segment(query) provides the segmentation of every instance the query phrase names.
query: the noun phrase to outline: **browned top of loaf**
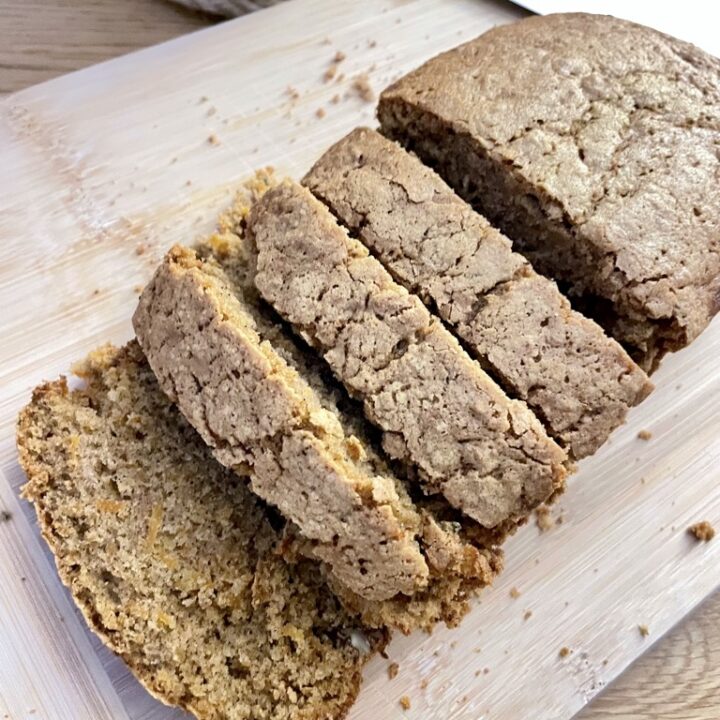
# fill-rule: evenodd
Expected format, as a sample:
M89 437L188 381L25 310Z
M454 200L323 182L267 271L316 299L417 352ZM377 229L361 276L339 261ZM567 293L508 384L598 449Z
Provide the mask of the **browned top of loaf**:
M458 48L438 56L389 87L382 95L381 107L397 102L436 115L454 132L467 135L522 182L531 185L549 217L575 228L580 240L592 247L598 263L591 291L612 299L621 297L626 304L652 319L678 323L689 342L701 331L720 306L720 61L695 47L645 27L605 15L567 14L535 17L495 29Z
M162 387L207 442L220 462L249 476L253 490L295 522L304 536L315 541L312 554L324 560L341 582L364 598L383 601L399 593L411 594L427 585L428 568L416 539L422 521L407 497L401 498L394 480L377 474L365 460L365 448L355 436L345 434L338 415L323 407L313 388L258 333L253 303L245 302L242 293L212 260L202 260L187 248L172 248L143 292L133 320L138 339Z
M484 526L494 527L507 519L520 519L562 485L565 474L563 451L549 439L539 422L524 404L509 400L496 384L471 360L440 322L433 318L419 299L397 284L367 250L338 226L327 209L302 186L287 182L269 192L252 208L248 226L258 251L256 285L261 294L315 346L351 392L363 400L368 417L384 431L383 445L390 454L418 468L427 485Z
M305 560L289 567L277 550L283 538L273 529L262 506L241 479L215 462L203 442L162 393L136 342L121 350L106 348L93 354L78 371L86 381L85 389L69 392L64 379L38 387L18 423L20 461L29 478L24 493L34 503L43 534L55 555L58 571L93 629L125 660L142 683L160 700L184 707L202 720L324 720L343 717L358 692L364 655L357 650L360 628L326 588L315 562Z
M456 195L438 175L400 147L371 129L356 129L326 152L302 181L377 255L396 280L437 308L441 317L454 327L487 369L515 396L525 400L545 422L549 432L578 459L594 452L624 419L627 409L645 397L651 388L646 376L615 341L608 338L599 326L573 310L553 282L536 274L524 258L511 250L510 242Z

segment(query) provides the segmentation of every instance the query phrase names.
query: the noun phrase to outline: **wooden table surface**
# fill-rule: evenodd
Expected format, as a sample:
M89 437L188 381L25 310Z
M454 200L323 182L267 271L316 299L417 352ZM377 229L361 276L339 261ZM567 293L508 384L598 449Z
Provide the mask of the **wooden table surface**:
M178 8L162 0L0 0L0 96L71 71L208 26L218 20ZM716 593L670 634L660 640L638 661L578 716L580 720L717 720L720 716L720 593Z

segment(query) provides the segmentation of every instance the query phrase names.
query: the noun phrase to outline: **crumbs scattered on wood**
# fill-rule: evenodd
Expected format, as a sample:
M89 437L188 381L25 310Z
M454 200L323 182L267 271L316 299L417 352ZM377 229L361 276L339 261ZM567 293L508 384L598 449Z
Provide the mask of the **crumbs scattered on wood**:
M490 673L490 669L489 667L485 667L483 670L483 674L486 675Z
M337 104L340 102L341 98L340 94L336 94L331 98L330 102L333 104Z
M373 39L372 40L368 40L368 47L371 48L375 48L377 45L377 41Z
M320 119L324 118L326 114L326 112L323 107L319 107L315 112L316 117Z
M708 542L714 538L715 534L715 530L709 521L704 520L688 527L688 532L694 536L697 541L702 542Z
M523 620L525 621L529 620L532 616L532 610L527 609L523 616Z
M429 683L429 679L425 678L421 681L420 686L420 687L422 690L426 689Z
M213 133L208 136L208 141L210 145L216 146L220 145L220 141L216 134Z
M352 85L353 90L357 93L362 100L366 102L372 102L375 98L375 94L369 81L368 75L364 73L354 78Z
M521 593L520 592L517 588L517 587L514 586L510 589L509 594L511 598L515 599L519 598Z
M649 630L648 626L644 624L640 624L639 626L638 624L638 630L641 636L646 638L649 634Z
M388 667L388 675L389 679L393 679L398 676L399 670L399 664L396 662L391 662Z
M139 243L136 247L135 250L135 254L139 256L141 256L145 253L147 249L145 245L143 243Z
M335 63L339 63L345 60L346 59L346 55L345 53L341 51L337 51L334 56L333 61Z
M410 698L406 695L405 695L400 698L399 702L401 706L404 710L407 710L411 708L411 703Z
M12 513L6 510L2 510L1 512L0 510L0 522L9 522L12 518Z
M300 94L298 90L292 86L288 86L285 91L292 101L296 101L300 99Z
M566 646L563 646L559 651L559 655L561 658L565 658L569 656L571 652L570 648Z
M325 71L323 75L323 81L327 83L331 81L336 75L338 70L338 64L331 64Z
M651 432L647 430L642 430L638 432L637 437L641 440L647 441L651 439L652 437L652 432Z
M143 285L135 285L133 288L133 292L134 292L139 295L140 294L142 293L143 289Z
M92 295L94 296L98 296L100 293L100 289L97 288L93 290Z
M541 505L535 509L536 520L536 524L539 530L542 532L548 531L554 527L555 522L550 513L550 510L547 505Z

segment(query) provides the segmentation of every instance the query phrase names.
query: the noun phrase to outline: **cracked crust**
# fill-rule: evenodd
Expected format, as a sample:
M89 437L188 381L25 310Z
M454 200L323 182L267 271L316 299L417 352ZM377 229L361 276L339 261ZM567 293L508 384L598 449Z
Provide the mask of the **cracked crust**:
M615 341L608 338L599 326L572 310L553 282L535 273L524 258L511 250L510 242L456 195L439 176L397 145L371 129L358 128L326 152L302 181L374 254L402 286L421 297L454 329L472 353L509 394L526 401L544 423L549 433L577 459L593 454L624 419L628 409L645 398L652 388L645 374Z
M204 443L163 394L135 341L120 350L108 347L95 352L77 369L86 387L70 392L64 379L37 387L19 418L17 432L20 461L29 479L23 493L34 504L42 532L55 556L58 571L90 625L112 650L120 655L147 689L162 702L183 707L202 720L324 720L343 717L356 697L366 656L355 648L361 627L338 603L309 559L289 566L277 551L283 537L271 525L263 506L238 477L214 461ZM385 639L382 633L365 633L371 649L382 649Z
M417 541L421 520L407 496L399 496L400 483L374 472L362 443L343 428L339 414L323 406L310 385L259 335L253 304L245 301L240 287L234 286L218 265L186 248L176 247L171 250L144 291L133 320L139 342L162 387L213 450L215 457L224 465L250 477L251 489L297 525L302 535L312 541L311 554L327 563L338 580L352 591L369 600L385 600L399 593L410 595L427 585L429 571Z
M378 114L385 133L401 141L439 171L454 188L508 234L539 271L563 281L585 311L597 317L645 369L655 369L664 353L680 348L698 336L720 307L720 61L692 46L642 26L605 16L570 14L530 18L495 30L432 60L389 87L381 96Z
M261 295L313 345L352 394L363 401L366 414L383 432L383 446L391 456L418 470L427 491L442 494L451 504L488 529L509 521L519 521L564 484L566 456L523 403L509 400L499 387L473 362L439 321L432 317L421 301L398 285L360 243L348 237L321 203L302 187L289 181L268 192L252 209L247 226L258 253L255 283Z

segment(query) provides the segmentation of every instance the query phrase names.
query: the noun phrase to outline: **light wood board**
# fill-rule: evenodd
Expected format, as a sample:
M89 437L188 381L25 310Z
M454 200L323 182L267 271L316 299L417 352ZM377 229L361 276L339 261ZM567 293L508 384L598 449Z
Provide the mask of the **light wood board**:
M435 53L521 13L507 5L464 1L421 0L324 3L317 0L299 0L10 96L0 106L0 507L13 513L12 521L0 524L0 715L80 720L100 718L156 719L182 716L151 699L129 675L122 663L97 645L59 583L28 506L16 497L24 478L17 465L13 437L14 418L35 383L67 371L69 364L100 342L127 340L137 291L167 246L206 231L238 182L259 165L271 163L281 171L298 177L325 147L355 125L372 121L372 106L352 94L352 76L367 71L376 89ZM530 525L507 545L508 571L457 630L398 639L390 647L391 658L401 664L400 676L389 682L384 659L371 662L353 718L568 718L720 583L720 544L697 545L684 533L687 525L700 519L720 522L720 384L715 359L720 351L720 328L716 322L691 348L669 359L655 378L658 389L600 453L583 463L561 503L565 523L542 536ZM323 84L321 76L337 49L347 53L342 84ZM404 713L396 700L409 694L413 707ZM654 432L650 442L636 439L640 428ZM300 100L292 104L287 85L300 91ZM352 96L335 105L329 101L338 92ZM564 660L557 655L562 645L574 651ZM640 636L638 624L648 625L650 637ZM513 585L522 593L516 600L508 596ZM207 142L214 133L221 144Z

